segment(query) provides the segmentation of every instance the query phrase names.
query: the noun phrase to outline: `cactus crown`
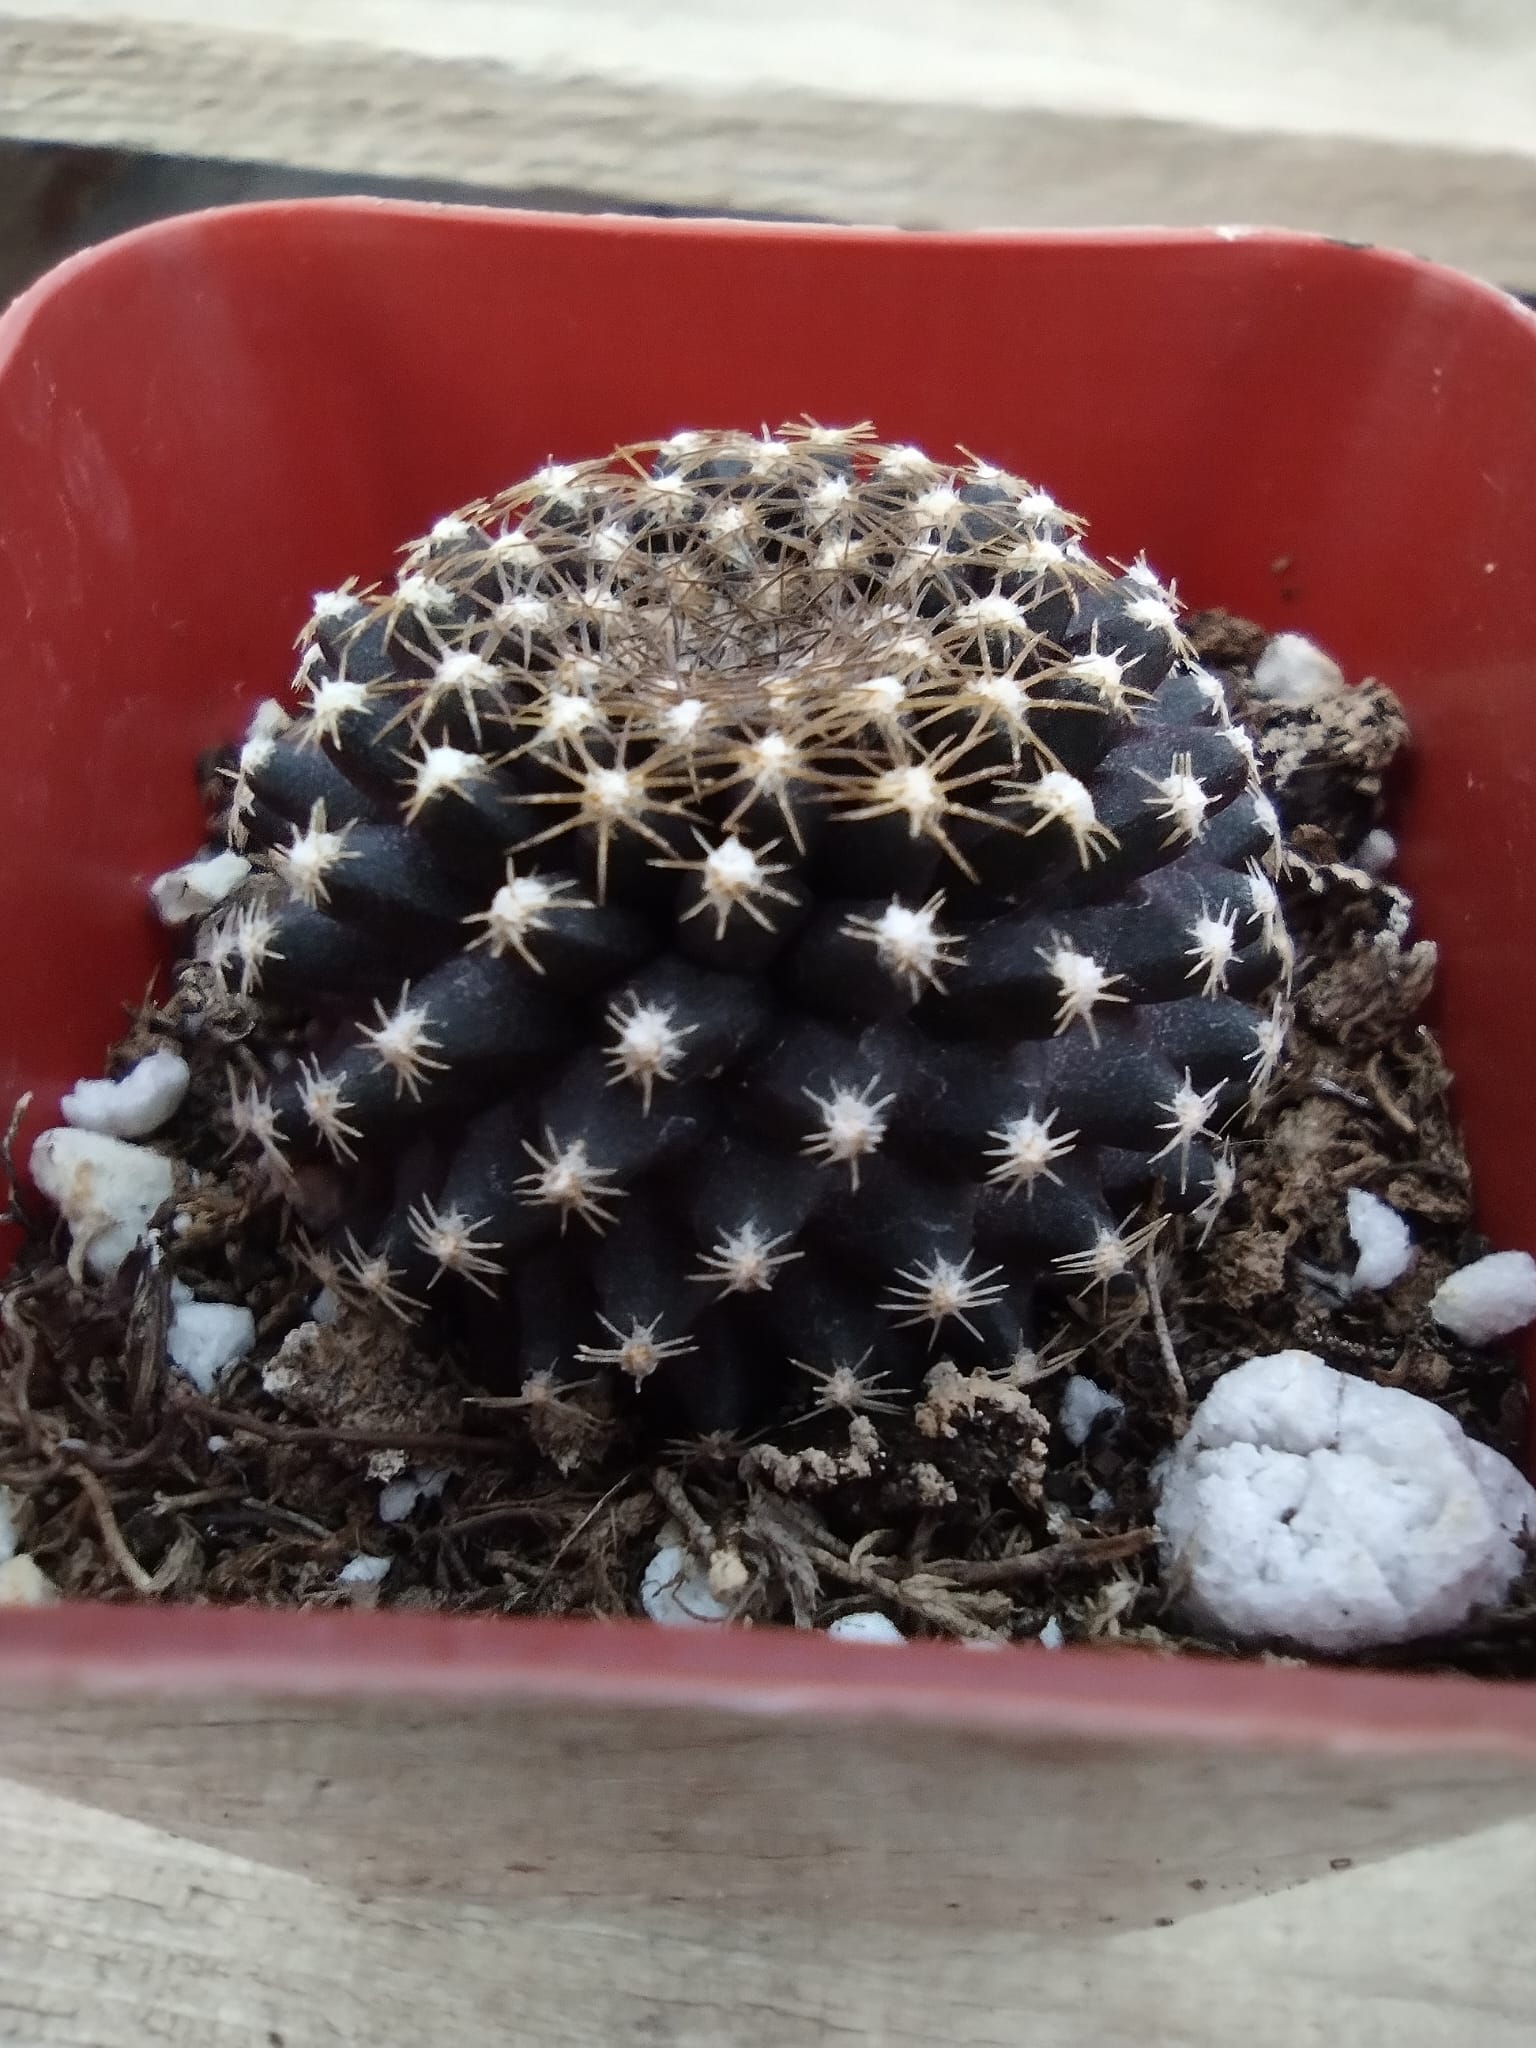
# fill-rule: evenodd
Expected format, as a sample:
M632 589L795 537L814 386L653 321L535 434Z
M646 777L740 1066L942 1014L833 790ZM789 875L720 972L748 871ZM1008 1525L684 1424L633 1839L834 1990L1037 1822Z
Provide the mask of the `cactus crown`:
M699 432L540 472L513 490L442 521L411 551L393 591L340 590L317 599L299 670L300 714L280 731L267 718L244 746L229 815L230 840L260 853L266 871L201 934L200 950L242 986L313 1013L315 1049L297 1073L235 1093L232 1122L284 1174L307 1151L349 1175L351 1204L325 1270L390 1312L437 1317L503 1378L600 1371L659 1388L700 1428L762 1410L806 1383L914 1388L935 1349L1002 1369L1035 1339L1038 1294L1121 1282L1158 1211L1213 1212L1232 1182L1219 1134L1269 1077L1283 1033L1287 952L1271 877L1281 857L1276 818L1254 783L1251 746L1180 635L1175 599L1140 561L1117 577L1083 550L1077 521L1019 478L968 458L951 465L851 430L802 425L761 436Z

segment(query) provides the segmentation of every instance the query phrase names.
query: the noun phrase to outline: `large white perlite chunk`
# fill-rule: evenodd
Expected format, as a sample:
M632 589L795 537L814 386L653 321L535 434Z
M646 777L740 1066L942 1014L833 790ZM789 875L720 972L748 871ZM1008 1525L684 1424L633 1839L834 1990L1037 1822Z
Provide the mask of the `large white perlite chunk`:
M1251 1643L1285 1642L1324 1652L1347 1653L1447 1630L1502 1599L1524 1563L1516 1539L1524 1526L1536 1531L1536 1491L1503 1456L1467 1437L1451 1416L1424 1399L1335 1371L1310 1352L1287 1351L1247 1361L1222 1377L1196 1410L1186 1437L1162 1468L1157 1516L1167 1578L1193 1625Z
M160 920L168 926L182 925L206 914L233 893L251 873L252 863L237 853L226 851L200 857L158 876L150 886L149 895Z
M105 1135L68 1127L57 1127L43 1132L34 1143L30 1157L31 1174L40 1192L57 1206L72 1235L68 1270L77 1281L86 1267L97 1279L111 1279L134 1246L141 1241L152 1216L173 1193L174 1175L170 1161L152 1150Z
M190 1085L190 1070L186 1060L169 1048L160 1048L140 1060L120 1079L80 1079L62 1100L61 1109L67 1125L128 1140L150 1135L161 1128L179 1109Z
M1254 669L1251 686L1256 694L1270 702L1293 708L1304 707L1340 693L1348 687L1341 668L1316 643L1297 633L1281 633L1269 640Z
M1441 1285L1429 1303L1431 1316L1454 1336L1470 1345L1482 1345L1513 1334L1536 1320L1536 1260L1523 1250L1493 1253L1452 1273Z
M253 1348L256 1337L255 1319L249 1307L193 1300L183 1289L184 1299L176 1300L173 1294L173 1308L166 1339L166 1351L172 1365L204 1396L212 1395L221 1377Z
M719 1624L730 1619L730 1609L713 1593L707 1572L682 1544L666 1543L657 1548L643 1574L640 1591L642 1609L649 1619L666 1626L695 1627Z
M1408 1271L1414 1257L1409 1227L1401 1216L1378 1197L1356 1186L1347 1190L1347 1230L1357 1249L1357 1262L1349 1284L1353 1290L1380 1290L1391 1286Z

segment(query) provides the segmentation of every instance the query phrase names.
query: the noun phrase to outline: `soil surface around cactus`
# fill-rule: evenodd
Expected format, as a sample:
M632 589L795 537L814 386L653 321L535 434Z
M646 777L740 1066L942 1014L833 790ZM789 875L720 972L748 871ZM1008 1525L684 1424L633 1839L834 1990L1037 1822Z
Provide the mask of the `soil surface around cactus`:
M115 1074L158 1045L177 1046L194 1069L187 1103L155 1143L182 1164L178 1230L105 1287L72 1282L44 1219L23 1213L28 1239L0 1296L0 1473L23 1549L62 1594L108 1600L149 1598L558 1615L638 1613L642 1572L662 1540L693 1549L718 1598L744 1622L821 1626L852 1610L880 1607L906 1632L992 1641L1029 1638L1054 1621L1064 1638L1238 1655L1176 1627L1152 1540L1153 1468L1212 1381L1242 1358L1300 1346L1342 1369L1437 1400L1481 1440L1519 1456L1526 1394L1513 1356L1458 1347L1430 1321L1427 1303L1444 1275L1490 1248L1474 1229L1468 1167L1448 1104L1449 1077L1424 1016L1435 956L1408 931L1403 893L1348 863L1389 809L1382 782L1404 728L1391 693L1371 683L1300 710L1277 708L1247 688L1266 635L1219 612L1190 622L1200 656L1224 675L1306 872L1287 884L1287 917L1298 947L1297 1020L1275 1088L1239 1142L1239 1189L1211 1230L1177 1224L1135 1300L1049 1349L1028 1385L940 1373L914 1411L828 1410L749 1444L712 1440L647 1449L583 1394L490 1399L396 1326L311 1319L315 1287L259 1167L224 1156L218 1134L229 1060L281 1056L270 1015L188 967L167 999L142 1008L108 1065ZM257 1348L205 1399L166 1362L172 1275L204 1298L249 1305L257 1321ZM1506 1609L1451 1637L1381 1653L1378 1663L1536 1674L1536 1571L1528 1571ZM1409 1222L1417 1251L1409 1274L1382 1293L1333 1285L1354 1266L1343 1196L1353 1186L1378 1195ZM1118 1400L1077 1446L1057 1423L1062 1389L1078 1375ZM1001 1509L1006 1474L1043 1466L1038 1486ZM383 1577L341 1574L358 1557L385 1561Z

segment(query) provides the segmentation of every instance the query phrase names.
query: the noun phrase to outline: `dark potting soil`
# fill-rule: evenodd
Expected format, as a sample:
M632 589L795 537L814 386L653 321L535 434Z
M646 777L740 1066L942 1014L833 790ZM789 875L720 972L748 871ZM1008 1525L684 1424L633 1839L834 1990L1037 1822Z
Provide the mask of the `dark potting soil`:
M1026 1377L936 1371L916 1408L828 1406L759 1440L644 1444L600 1392L489 1394L401 1328L351 1310L319 1322L302 1232L258 1165L229 1156L228 1073L264 1070L285 1044L282 1016L218 988L209 969L189 962L133 1018L108 1071L169 1044L192 1065L188 1100L154 1144L177 1162L176 1227L105 1286L71 1280L47 1215L12 1195L27 1238L0 1296L0 1471L22 1548L58 1592L83 1597L577 1615L638 1613L640 1578L660 1539L684 1543L741 1622L820 1626L853 1609L882 1608L904 1632L993 1641L1031 1637L1053 1621L1065 1637L1233 1656L1236 1647L1183 1634L1158 1574L1152 1470L1214 1379L1242 1359L1292 1347L1314 1350L1336 1367L1436 1400L1484 1442L1519 1456L1526 1394L1512 1354L1461 1348L1429 1319L1428 1301L1446 1274L1490 1249L1473 1227L1470 1176L1449 1101L1449 1076L1427 1023L1436 963L1401 890L1352 863L1365 835L1390 820L1389 772L1406 730L1392 693L1373 681L1300 709L1278 708L1248 687L1265 633L1213 612L1190 622L1197 650L1225 677L1297 856L1283 886L1297 956L1294 1028L1273 1088L1237 1139L1238 1189L1212 1228L1175 1220L1160 1238L1134 1299L1109 1311L1087 1296ZM172 1280L255 1313L256 1349L205 1399L167 1361ZM1536 1570L1529 1570L1504 1609L1452 1636L1383 1653L1372 1662L1536 1674ZM1375 1193L1410 1223L1417 1254L1406 1276L1384 1292L1348 1292L1347 1188ZM1121 1402L1076 1446L1056 1423L1062 1387L1078 1373ZM324 1173L299 1189L311 1228L326 1227ZM340 1576L359 1557L388 1561L384 1577Z

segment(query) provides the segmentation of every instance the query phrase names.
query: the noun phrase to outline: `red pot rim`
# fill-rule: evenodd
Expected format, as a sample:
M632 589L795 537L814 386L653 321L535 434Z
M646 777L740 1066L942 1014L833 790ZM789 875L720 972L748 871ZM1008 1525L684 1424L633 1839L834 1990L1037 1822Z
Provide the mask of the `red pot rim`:
M785 1629L670 1629L642 1622L181 1607L143 1609L66 1603L53 1608L0 1614L0 1679L7 1693L200 1698L230 1695L323 1699L413 1698L465 1705L563 1703L599 1709L705 1709L747 1716L937 1726L1017 1739L1110 1743L1120 1740L1236 1748L1536 1758L1536 1688L1463 1678L1215 1659L1135 1648L1050 1650L1025 1644L985 1653L954 1644L863 1645Z

